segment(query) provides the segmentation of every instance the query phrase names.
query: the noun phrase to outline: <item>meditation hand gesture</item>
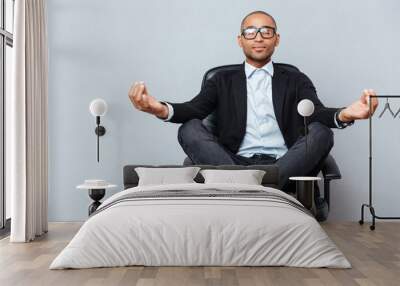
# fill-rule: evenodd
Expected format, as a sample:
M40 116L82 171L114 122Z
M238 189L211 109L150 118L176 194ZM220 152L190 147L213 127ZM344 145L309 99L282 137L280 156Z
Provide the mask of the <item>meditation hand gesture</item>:
M371 100L371 117L378 106L378 102L377 98L370 98L370 96L374 96L377 94L373 90L369 89L365 89L360 99L356 101L341 111L339 115L339 120L346 122L359 119L365 119L369 118L369 100Z
M143 111L154 115L164 119L168 117L168 110L167 106L161 103L153 97L149 95L146 87L143 82L135 82L135 84L131 86L129 92L128 96L135 108L141 111Z

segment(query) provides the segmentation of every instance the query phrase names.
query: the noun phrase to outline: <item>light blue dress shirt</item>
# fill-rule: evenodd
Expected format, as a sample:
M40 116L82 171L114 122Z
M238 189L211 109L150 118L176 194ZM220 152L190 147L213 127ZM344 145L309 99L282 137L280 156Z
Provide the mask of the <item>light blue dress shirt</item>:
M257 153L270 154L278 159L286 153L288 149L286 145L275 116L272 99L272 79L274 71L272 62L271 61L262 67L257 68L245 62L245 68L247 91L247 113L246 132L237 154L246 157L250 157Z

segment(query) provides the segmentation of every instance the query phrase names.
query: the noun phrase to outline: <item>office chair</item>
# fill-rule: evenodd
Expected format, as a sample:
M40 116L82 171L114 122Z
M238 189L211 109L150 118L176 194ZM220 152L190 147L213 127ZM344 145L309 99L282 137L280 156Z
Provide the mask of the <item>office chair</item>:
M323 178L323 189L324 199L326 203L327 207L323 212L321 220L325 220L328 214L330 203L330 182L333 180L341 179L341 174L339 169L334 158L329 154L325 160L321 171ZM238 64L234 65L228 65L220 66L213 68L209 70L204 74L201 87L203 87L207 81L220 72L226 72L239 70L242 66L242 64ZM216 110L209 115L202 121L205 126L213 133L216 128ZM281 63L274 63L274 65L288 70L289 71L299 71L299 69L292 65ZM186 157L182 165L193 165L193 163L189 157ZM293 181L289 188L289 192L295 192L295 185ZM318 188L318 184L316 187Z

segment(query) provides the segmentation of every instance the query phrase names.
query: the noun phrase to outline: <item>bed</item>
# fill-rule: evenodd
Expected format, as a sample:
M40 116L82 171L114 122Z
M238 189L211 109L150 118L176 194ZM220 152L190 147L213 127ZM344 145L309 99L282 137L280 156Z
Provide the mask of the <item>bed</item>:
M350 264L343 254L330 239L312 215L293 197L276 189L277 170L268 166L260 166L266 170L261 185L251 185L231 183L202 183L201 175L197 175L193 183L139 186L135 168L140 165L130 165L124 167L124 180L125 190L115 194L104 201L98 209L83 225L71 241L52 262L49 269L112 267L136 265L153 266L277 266L351 268ZM201 166L201 168L220 168L229 169L240 168L236 166Z

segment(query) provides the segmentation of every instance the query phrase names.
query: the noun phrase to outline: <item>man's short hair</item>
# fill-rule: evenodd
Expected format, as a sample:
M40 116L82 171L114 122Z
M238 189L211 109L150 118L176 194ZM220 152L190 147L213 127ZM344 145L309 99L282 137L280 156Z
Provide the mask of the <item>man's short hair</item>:
M254 11L246 15L241 22L240 31L241 32L243 31L244 25L245 20L250 16L254 15L255 14L262 14L269 17L270 18L271 18L275 26L275 27L277 31L277 25L275 20L274 17L266 12L260 10L258 11Z

